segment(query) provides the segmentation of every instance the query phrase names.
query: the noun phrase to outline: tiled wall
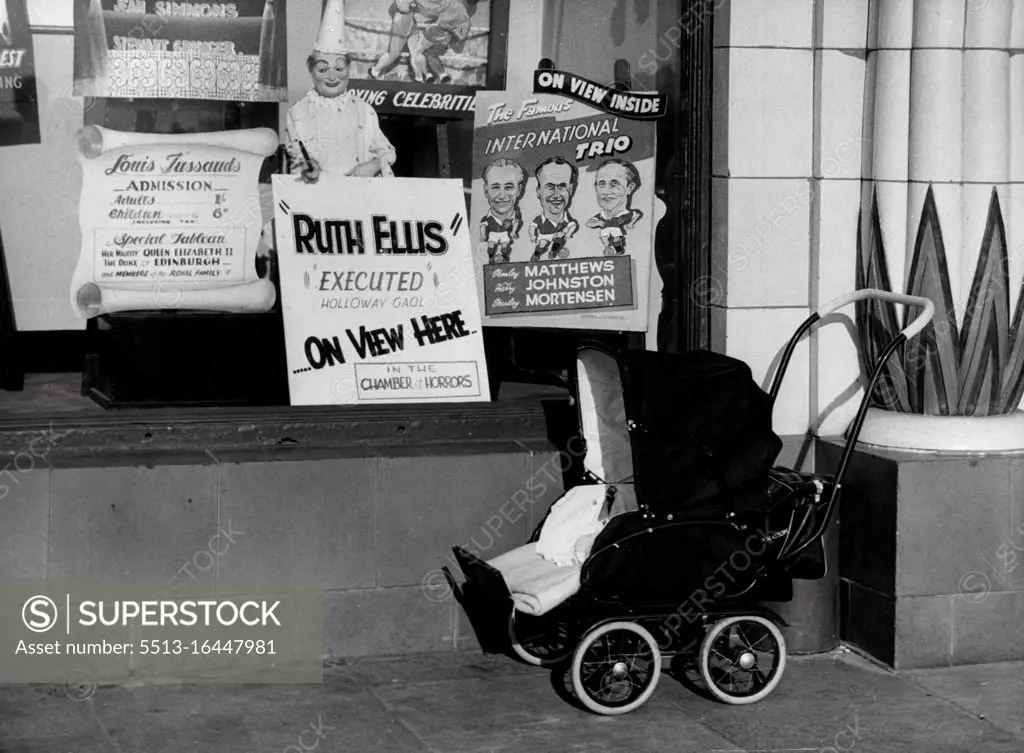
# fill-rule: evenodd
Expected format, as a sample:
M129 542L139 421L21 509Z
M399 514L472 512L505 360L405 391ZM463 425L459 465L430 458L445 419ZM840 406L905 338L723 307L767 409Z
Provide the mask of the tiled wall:
M750 362L759 378L770 374L785 340L818 304L853 289L860 188L865 57L869 12L869 0L728 0L714 13L714 122L712 206L712 274L722 295L715 303L712 319L713 347ZM855 412L860 367L850 329L839 316L799 347L780 397L776 415L780 434L801 434L810 427L822 435L839 434Z
M875 156L870 138L891 149L892 133L864 130L876 111L873 92L864 85L874 72L867 60L869 47L897 46L890 35L908 23L878 25L880 9L907 22L915 7L925 13L926 4L891 0L727 0L715 14L712 272L722 294L712 314L714 348L749 361L758 376L770 371L786 338L811 309L854 289L863 175ZM897 667L931 666L1024 658L1024 459L858 453L846 484L841 512L842 637ZM777 429L783 434L799 434L809 423L819 436L835 436L847 428L862 395L851 307L821 327L798 352L777 408ZM877 94L909 108L909 75L900 75ZM824 444L815 468L826 473L838 458L839 449ZM902 261L890 270L898 282L902 277ZM894 160L906 170L905 157Z

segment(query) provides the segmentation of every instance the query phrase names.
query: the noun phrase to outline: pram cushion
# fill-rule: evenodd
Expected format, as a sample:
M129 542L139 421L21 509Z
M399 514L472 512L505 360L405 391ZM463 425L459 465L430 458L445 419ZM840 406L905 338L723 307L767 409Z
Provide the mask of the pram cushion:
M544 614L560 604L579 590L581 565L586 559L597 535L606 523L608 515L605 502L609 498L607 485L576 486L558 500L549 511L537 541L518 548L496 558L488 563L502 574L517 610L536 616Z
M590 555L595 541L609 520L623 513L637 511L636 496L632 484L612 485L581 485L570 490L551 507L537 540L497 557L486 563L501 573L517 610L540 617L579 591L581 566Z
M565 566L556 565L537 553L537 542L509 551L487 563L500 572L512 596L515 608L521 612L536 616L543 615L563 602L579 590L581 566L577 564Z

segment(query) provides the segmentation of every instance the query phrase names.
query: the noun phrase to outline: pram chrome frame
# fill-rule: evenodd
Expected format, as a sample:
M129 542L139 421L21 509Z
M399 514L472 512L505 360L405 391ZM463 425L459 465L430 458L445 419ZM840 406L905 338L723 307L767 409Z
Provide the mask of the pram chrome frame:
M874 391L887 366L889 360L905 343L922 332L931 321L935 312L935 305L930 299L875 289L862 289L836 298L820 307L819 311L812 314L803 322L785 347L780 363L769 390L769 395L773 400L777 397L793 354L800 340L818 323L849 304L873 299L922 308L922 313L903 328L889 343L874 363L857 412L847 431L847 440L835 471L833 484L821 525L814 538L823 534L829 524L834 506L838 499L843 481L870 407ZM800 552L795 550L794 556Z
M820 541L827 529L876 386L893 354L928 325L934 314L934 304L928 299L866 288L837 298L821 306L802 323L784 348L767 395L775 402L797 346L814 326L848 304L877 299L924 309L883 350L871 369L857 413L848 428L846 443L834 473L829 477L803 474L816 487L825 504L818 515L803 518L814 528L797 531L791 524L776 564L778 572L757 571L745 587L720 599L698 603L696 614L680 612L684 604L631 604L603 602L588 594L588 566L607 549L625 544L629 539L652 531L639 531L591 553L580 569L580 590L545 616L535 617L516 612L512 595L500 572L461 547L452 548L460 568L468 580L460 586L447 567L442 568L452 590L469 612L472 599L484 599L483 613L504 622L505 633L515 654L529 663L540 666L558 666L570 659L574 692L583 705L599 714L622 714L638 708L651 696L660 676L662 658L691 654L699 642L698 668L706 689L721 701L732 704L752 703L766 696L777 686L785 666L785 640L779 627L787 624L777 613L759 602L790 600L793 577L823 577L791 575L787 569L807 548ZM712 664L712 655L730 651L737 671L759 671L754 647L765 641L770 645L771 667L758 685L743 693L726 686ZM732 512L723 519L705 520L692 519L661 523L658 530L691 525L719 525L745 529ZM587 686L587 666L607 654L596 685ZM638 498L639 512L653 523L659 515ZM538 633L548 645L541 651L525 637L525 632ZM625 697L609 697L604 691L612 687L625 687ZM664 646L647 627L660 628L668 639ZM615 661L611 647L617 638L622 648ZM488 644L481 634L483 650L501 650ZM685 615L691 626L679 632ZM790 540L803 542L788 551ZM639 428L629 422L630 435ZM559 634L551 647L552 631ZM591 473L592 480L606 481ZM760 638L747 638L750 631Z

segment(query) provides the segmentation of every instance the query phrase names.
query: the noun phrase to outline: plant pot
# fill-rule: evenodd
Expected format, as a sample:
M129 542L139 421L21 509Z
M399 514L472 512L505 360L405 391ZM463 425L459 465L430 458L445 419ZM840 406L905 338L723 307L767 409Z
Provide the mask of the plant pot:
M868 412L859 440L863 445L914 452L984 453L1024 453L1024 411L1018 410L1008 414L978 417L950 416L938 416L904 413L871 408Z

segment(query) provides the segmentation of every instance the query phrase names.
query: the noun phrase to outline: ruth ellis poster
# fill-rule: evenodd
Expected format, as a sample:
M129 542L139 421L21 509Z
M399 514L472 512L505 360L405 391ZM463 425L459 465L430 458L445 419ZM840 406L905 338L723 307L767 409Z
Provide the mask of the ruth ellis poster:
M566 97L538 94L514 100L504 92L482 92L477 96L472 219L476 239L479 291L485 307L484 325L643 331L647 329L655 225L654 192L655 124L608 114Z
M287 101L287 40L285 0L236 0L232 2L174 2L159 0L74 0L75 45L74 90L77 97L160 98L241 101Z
M40 134L32 38L27 16L25 0L0 0L0 146L40 143Z
M481 330L479 301L472 279L471 241L461 180L325 178L310 186L293 176L274 175L276 235L292 405L367 404L490 401L490 391Z

